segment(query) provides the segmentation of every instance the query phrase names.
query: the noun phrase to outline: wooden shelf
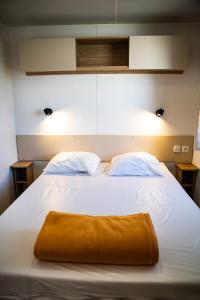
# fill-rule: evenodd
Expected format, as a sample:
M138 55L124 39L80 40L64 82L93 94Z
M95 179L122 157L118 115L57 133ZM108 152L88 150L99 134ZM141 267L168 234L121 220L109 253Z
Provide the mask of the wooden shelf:
M175 165L181 170L184 171L193 171L191 172L195 171L197 171L200 169L194 165L190 163L179 163Z
M194 165L190 163L179 163L181 164L176 164L176 177L177 179L188 194L193 198L194 194L195 183L196 179L196 175L199 169Z
M24 184L25 183L26 185L27 181L28 180L16 180L16 183L19 183Z
M14 163L11 167L12 168L27 168L31 166L32 166L32 162L28 161L18 161Z
M35 72L26 72L26 76L55 75L62 75L89 74L183 74L183 71L171 70L131 70L126 66L106 66L100 67L77 67L76 70L72 71L55 71Z
M192 187L193 185L193 183L189 184L183 184L182 182L182 186L185 187Z
M99 74L104 73L127 73L129 71L128 66L92 66L90 67L77 67L77 73L94 73L94 74L99 73Z
M11 166L11 167L13 171L14 180L15 192L16 198L21 195L24 191L33 181L33 173L32 162L28 161L19 161L15 163Z
M129 58L129 38L89 38L85 38L87 39L81 38L83 39L76 39L76 64L77 68L80 67L89 67L122 66L128 66Z

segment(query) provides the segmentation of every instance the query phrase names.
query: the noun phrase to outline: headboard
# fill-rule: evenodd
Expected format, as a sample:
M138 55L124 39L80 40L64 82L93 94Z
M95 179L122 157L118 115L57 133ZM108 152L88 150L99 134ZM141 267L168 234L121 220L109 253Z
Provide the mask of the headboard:
M188 162L192 161L193 150L194 136L138 136L116 135L79 135L75 136L67 135L68 136L60 135L18 135L17 138L18 160L50 160L56 153L63 151L71 151L75 150L95 152L101 157L103 161L110 161L113 156L121 153L135 151L146 151L156 156L161 161ZM189 152L185 153L184 152L176 153L173 152L173 145L189 145Z

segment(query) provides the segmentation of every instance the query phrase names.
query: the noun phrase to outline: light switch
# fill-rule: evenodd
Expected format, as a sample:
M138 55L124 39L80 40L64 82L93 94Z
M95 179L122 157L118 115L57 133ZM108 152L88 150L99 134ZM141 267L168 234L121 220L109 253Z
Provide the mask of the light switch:
M173 148L173 152L177 153L181 152L181 145L174 145Z
M182 146L182 152L186 152L184 153L189 152L189 146L185 145L186 146Z

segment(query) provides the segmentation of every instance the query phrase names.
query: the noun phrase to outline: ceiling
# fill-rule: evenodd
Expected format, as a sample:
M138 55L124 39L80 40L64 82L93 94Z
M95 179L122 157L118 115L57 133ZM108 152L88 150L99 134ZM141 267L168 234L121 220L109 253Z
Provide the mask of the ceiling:
M172 22L200 22L200 0L0 0L0 22L10 26L47 25L76 24L127 23L149 23Z

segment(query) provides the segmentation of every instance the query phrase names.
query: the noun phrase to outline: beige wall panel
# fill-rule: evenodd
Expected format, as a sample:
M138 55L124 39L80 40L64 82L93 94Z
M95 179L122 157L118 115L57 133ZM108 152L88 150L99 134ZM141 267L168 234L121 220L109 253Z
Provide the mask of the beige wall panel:
M76 70L76 46L74 38L56 38L54 39L39 39L25 40L20 43L19 48L19 55L20 69L26 72L31 72L54 71L59 71Z
M188 42L186 37L182 36L131 36L129 43L129 69L160 70L183 70L188 60Z
M18 154L19 160L50 160L56 153L63 151L89 151L97 153L104 161L108 161L115 155L126 152L135 151L146 151L151 153L157 157L161 161L191 162L192 158L194 136L119 136L111 136L107 135L103 136L99 135L63 136L37 135L19 135L17 138ZM173 153L173 145L188 145L190 149L189 153Z

